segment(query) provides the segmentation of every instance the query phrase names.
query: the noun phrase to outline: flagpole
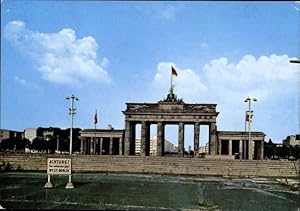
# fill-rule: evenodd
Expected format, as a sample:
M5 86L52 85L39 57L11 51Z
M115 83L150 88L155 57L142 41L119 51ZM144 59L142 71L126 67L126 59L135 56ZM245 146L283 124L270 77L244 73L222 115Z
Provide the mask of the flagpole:
M244 140L244 154L243 152L244 156L244 159L246 159L246 140ZM246 128L247 122L247 111L245 111L245 115L246 113L245 118L245 132L246 134L246 130L247 126Z
M245 118L245 131L246 133L246 129L247 117L247 111L245 111L245 115L246 113Z
M95 125L95 131L94 144L93 149L94 147L94 154L96 154L96 148L95 150L96 142L96 122Z
M173 77L171 72L171 81L170 94L172 95L173 94L173 90L172 79Z
M95 150L96 142L96 126L97 122L96 119L94 121L95 127L95 131L94 144L93 149L94 147L94 154L96 154L96 148ZM94 118L98 118L96 116L97 116L97 108L96 110L96 114L94 115L96 115Z

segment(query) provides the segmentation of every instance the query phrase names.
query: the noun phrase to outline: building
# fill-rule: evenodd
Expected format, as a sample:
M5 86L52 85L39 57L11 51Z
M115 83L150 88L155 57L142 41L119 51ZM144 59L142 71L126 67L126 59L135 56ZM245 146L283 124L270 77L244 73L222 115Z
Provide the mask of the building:
M184 156L184 125L194 125L194 142L193 151L199 148L200 125L208 125L209 129L209 153L213 155L217 154L217 134L216 118L219 112L216 111L216 104L186 104L180 98L179 101L173 93L169 93L167 98L157 103L126 103L127 107L123 113L125 116L125 155L135 155L135 135L136 125L141 124L141 154L146 156L150 154L149 147L151 124L157 125L157 156L164 156L164 149L165 140L164 142L165 126L168 125L178 125L178 152L179 156Z
M263 159L265 134L261 132L254 132L256 131L251 132L251 140L249 143L249 133L247 132L235 131L219 131L217 132L218 140L218 155L227 155L231 156L236 155L241 159L250 159L250 160L254 159L258 160Z
M165 152L169 152L171 153L178 152L178 146L173 144L174 143L172 143L165 139L164 148ZM157 138L155 139L156 141L157 144Z
M30 141L32 144L33 138L34 140L37 136L37 129L35 128L26 128L24 131L24 137Z
M39 137L43 137L44 139L55 138L59 136L63 133L61 129L60 128L52 127L46 128L40 127L38 128L37 129L37 136Z
M283 144L286 145L291 145L293 146L300 145L300 135L298 134L296 135L290 135L286 137L287 138L283 140Z
M167 153L174 153L178 151L178 148L172 143L165 139L164 147L164 151ZM157 154L157 137L155 136L151 139L150 140L150 155L156 156ZM136 139L135 146L135 154L137 155L141 155L141 139L139 138L140 139Z
M0 129L0 143L3 141L1 140L14 138L18 139L22 139L23 135L23 132L16 131L3 129Z
M200 146L198 152L198 154L208 154L209 152L209 146L207 142L204 146Z
M124 151L124 143L123 139L124 135L124 130L119 129L115 129L110 125L109 124L107 129L85 129L79 132L80 134L81 139L80 150L80 154L89 155L122 155Z

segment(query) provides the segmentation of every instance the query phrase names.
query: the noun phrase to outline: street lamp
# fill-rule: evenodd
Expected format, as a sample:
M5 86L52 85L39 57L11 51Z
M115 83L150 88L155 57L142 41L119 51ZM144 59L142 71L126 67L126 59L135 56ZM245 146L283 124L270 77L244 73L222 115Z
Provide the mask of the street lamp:
M299 64L300 62L300 60L290 60L290 63L295 63ZM299 166L298 168L299 170L299 175L298 173L299 177L299 185L300 183L300 162L298 162ZM299 188L299 195L300 193L300 185L297 186L299 186L298 190ZM300 125L299 123L299 127L300 129ZM299 77L298 76L298 78L299 78ZM298 93L299 93L299 92L298 91Z
M79 100L77 96L76 98L73 94L71 97L66 97L67 100L70 100L71 98L71 108L69 108L69 112L71 121L70 134L70 147L69 154L72 155L72 148L73 132L73 122L74 114L76 114L75 110L77 110L74 107L74 100L78 101Z
M251 103L252 101L255 102L257 101L257 99L253 97L249 97L243 102L247 102L249 103L248 110L248 116L249 114L248 123L248 159L251 160L252 160L252 150L251 133L251 125L252 119L253 113L252 115L253 111L251 109ZM245 156L246 159L246 150L244 150ZM244 146L244 149L246 149L246 143Z
M71 121L70 134L70 151L69 153L71 157L72 153L72 144L73 136L72 138L73 132L73 120L74 114L76 114L75 110L77 110L74 107L74 100L78 101L79 99L73 95L70 97L66 97L67 100L71 100L71 108L69 108L69 112ZM67 189L71 189L74 188L74 185L73 185L71 177L72 177L70 173L69 175L69 179L68 183L67 183L65 188Z
M291 60L288 62L293 63L300 64L300 60L298 59L294 59L296 60ZM298 82L299 85L300 83L300 75L299 76L298 79L299 84ZM298 126L300 131L300 124ZM300 86L298 87L299 89L300 87ZM300 108L300 103L299 106ZM300 73L297 73L299 74ZM298 93L299 95L299 92ZM299 164L300 166L300 163ZM300 172L300 169L299 170ZM300 189L300 186L299 187Z

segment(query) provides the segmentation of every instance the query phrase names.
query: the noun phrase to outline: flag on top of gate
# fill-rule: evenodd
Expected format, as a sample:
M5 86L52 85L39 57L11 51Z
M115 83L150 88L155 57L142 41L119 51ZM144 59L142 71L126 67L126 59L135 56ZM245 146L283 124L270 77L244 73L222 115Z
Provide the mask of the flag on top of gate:
M174 67L172 65L171 68L171 75L173 76L177 76L177 73Z
M97 109L94 117L94 124L97 124L98 122L97 113Z

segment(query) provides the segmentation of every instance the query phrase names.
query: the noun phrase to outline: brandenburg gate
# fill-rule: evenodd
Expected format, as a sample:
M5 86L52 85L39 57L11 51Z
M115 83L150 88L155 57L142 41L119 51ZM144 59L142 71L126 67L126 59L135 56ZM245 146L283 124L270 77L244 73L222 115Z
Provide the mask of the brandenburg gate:
M157 124L157 156L164 156L164 147L165 125L170 124L178 125L178 152L180 156L184 156L184 125L194 125L194 152L199 148L200 125L209 125L209 155L216 155L218 150L217 141L217 133L216 118L218 114L216 111L216 104L187 104L182 101L182 99L177 100L176 94L170 93L167 98L157 103L126 103L127 108L123 112L125 116L125 138L124 155L135 155L135 139L136 141L135 132L136 124L141 124L141 155L148 156L150 149L150 124Z

